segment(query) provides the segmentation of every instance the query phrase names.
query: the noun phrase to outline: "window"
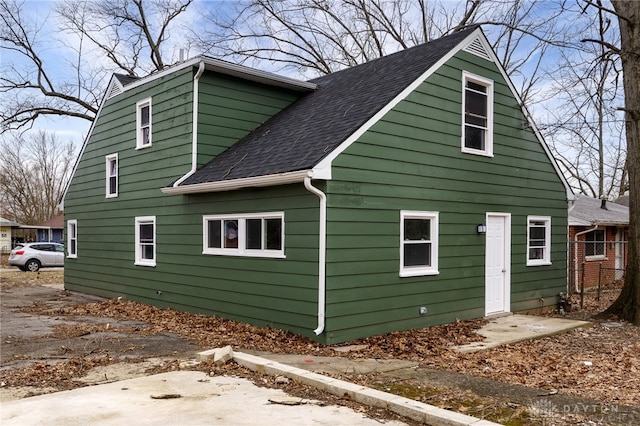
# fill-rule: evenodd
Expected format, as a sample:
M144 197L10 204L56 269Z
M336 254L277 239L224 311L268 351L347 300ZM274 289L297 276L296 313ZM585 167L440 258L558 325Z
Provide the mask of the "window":
M605 249L605 230L595 230L590 232L585 235L585 256L588 258L602 258L606 256Z
M406 277L410 276L431 275L438 274L438 212L431 212L401 211L400 238L400 276Z
M72 258L77 258L77 220L67 220L67 257Z
M106 198L113 198L118 196L118 154L112 154L105 157L106 159Z
M135 264L143 266L156 266L156 249L155 216L148 216L146 217L135 217Z
M493 156L493 81L464 72L463 73L463 118L462 152L488 156Z
M137 124L136 149L140 149L150 147L152 142L152 124L151 98L148 98L137 103L137 113L136 120Z
M275 212L273 213L266 213L214 216L203 216L203 254L251 256L260 257L284 257L284 212Z
M546 265L551 265L550 251L551 229L551 217L528 216L527 245L527 266Z

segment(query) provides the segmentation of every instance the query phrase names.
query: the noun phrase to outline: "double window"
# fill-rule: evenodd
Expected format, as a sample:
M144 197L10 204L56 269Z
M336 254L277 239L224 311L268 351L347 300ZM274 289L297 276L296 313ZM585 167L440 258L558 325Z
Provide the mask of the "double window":
M463 119L462 152L488 156L493 156L493 81L463 71Z
M118 153L109 155L105 156L106 170L106 180L105 184L106 188L106 198L113 198L118 196Z
M77 258L77 220L67 220L67 257L72 258Z
M284 257L284 212L275 212L273 213L262 213L237 215L203 216L203 254L252 256L261 257Z
M136 142L136 149L140 149L150 147L152 142L152 122L151 97L138 102L136 106L137 110L136 119L137 126L136 127L137 131Z
M135 264L142 266L156 266L156 217L154 216L135 217Z
M551 218L546 216L528 216L527 261L527 266L546 265L552 264L550 254L551 248L550 244L551 240Z
M439 216L438 212L401 211L400 236L400 276L406 277L410 276L433 275L438 274L438 224Z
M605 230L595 230L590 232L585 235L585 256L588 258L602 258L606 256L605 247Z

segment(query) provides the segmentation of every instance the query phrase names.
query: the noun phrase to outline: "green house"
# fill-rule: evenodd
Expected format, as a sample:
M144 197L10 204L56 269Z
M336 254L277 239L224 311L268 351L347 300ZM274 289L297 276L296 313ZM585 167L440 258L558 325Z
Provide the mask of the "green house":
M114 75L80 156L64 198L66 234L65 288L112 298L116 296L191 312L212 314L257 325L281 328L330 344L378 334L555 305L567 284L567 202L573 195L480 28L473 28L369 62L305 82L206 57L198 57L142 79Z

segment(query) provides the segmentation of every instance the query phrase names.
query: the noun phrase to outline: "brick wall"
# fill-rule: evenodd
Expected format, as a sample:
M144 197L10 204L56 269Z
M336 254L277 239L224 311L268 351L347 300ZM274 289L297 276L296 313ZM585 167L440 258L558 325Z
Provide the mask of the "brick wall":
M628 228L620 228L614 226L602 227L597 230L604 230L604 255L596 252L602 245L596 248L593 244L585 243L588 234L576 235L594 227L577 227L571 226L569 230L569 279L571 286L571 292L574 292L576 287L581 288L583 278L585 288L597 286L599 281L604 285L621 278L624 270L616 270L616 246L622 255L622 269L626 267ZM620 229L623 242L616 242L616 233Z

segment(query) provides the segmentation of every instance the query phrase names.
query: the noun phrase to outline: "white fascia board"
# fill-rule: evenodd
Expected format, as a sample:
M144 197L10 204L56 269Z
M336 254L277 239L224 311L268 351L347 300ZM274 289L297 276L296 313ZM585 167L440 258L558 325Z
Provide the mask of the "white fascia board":
M331 180L331 168L333 160L336 158L358 139L385 115L395 107L399 103L407 97L413 92L429 77L456 54L472 42L480 34L482 39L486 39L479 27L434 64L371 118L328 155L323 159L313 168L314 178ZM488 49L492 52L490 45Z
M192 67L198 67L201 62L204 62L207 70L238 77L243 79L303 92L312 91L318 88L316 84L287 77L263 71L240 65L234 64L205 56L199 56L161 71L140 79L133 83L124 86L123 92L130 90L177 71Z
M568 225L571 226L592 227L593 226L609 226L624 227L629 226L629 222L613 221L605 221L607 220L602 221L596 220L592 221L576 218L569 218Z
M274 186L304 182L305 177L312 177L311 171L306 170L270 175L236 179L223 181L199 183L200 184L184 185L176 187L170 187L160 188L164 194L176 195L232 191L245 188Z
M592 226L592 224L590 221L578 218L573 218L569 217L568 221L568 225L571 226Z

